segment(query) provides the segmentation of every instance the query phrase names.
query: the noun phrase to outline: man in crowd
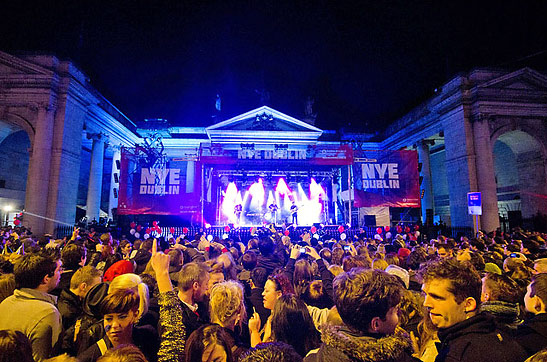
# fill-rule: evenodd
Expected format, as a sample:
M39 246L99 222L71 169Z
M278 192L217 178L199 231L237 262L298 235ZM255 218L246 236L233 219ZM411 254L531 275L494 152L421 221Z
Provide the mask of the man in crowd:
M58 300L58 308L62 318L63 327L65 331L74 324L79 316L83 313L82 304L84 298L89 290L94 286L98 284L102 281L101 273L95 267L88 265L77 270L71 278L69 289L64 289L62 290Z
M48 293L58 285L61 272L61 261L57 258L39 254L27 254L15 265L14 272L16 288L13 295L5 299L0 305L0 330L7 329L20 331L28 337L31 343L33 357L37 362L55 355L56 346L62 329L60 313L55 306L56 298Z
M322 331L322 339L323 343L317 353L312 353L305 358L306 362L323 361L418 361L411 356L412 350L410 340L394 332L399 321L398 315L402 292L402 285L396 277L379 270L356 268L339 275L334 281L334 290L336 306L345 326L338 326L324 325Z
M501 362L522 361L526 359L526 354L518 344L504 332L498 329L492 316L485 313L478 314L482 287L480 276L470 264L459 262L453 259L442 259L426 265L422 290L425 294L424 305L427 309L433 325L439 329L438 334L441 344L437 349L439 353L435 362L450 361L491 361Z
M178 298L182 301L183 321L186 328L186 338L188 338L192 332L207 322L198 312L198 302L202 302L205 298L208 291L209 277L210 279L208 267L205 264L192 262L184 265L179 273L178 282Z
M61 258L63 269L58 286L50 293L56 296L60 296L62 290L68 290L70 287L71 279L75 272L83 266L86 262L86 251L85 247L75 244L71 244L62 249Z

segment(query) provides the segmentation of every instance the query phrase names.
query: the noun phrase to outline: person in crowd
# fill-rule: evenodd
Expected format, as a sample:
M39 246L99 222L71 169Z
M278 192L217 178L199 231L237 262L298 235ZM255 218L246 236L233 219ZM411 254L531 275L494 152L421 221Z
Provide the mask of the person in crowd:
M51 294L56 296L60 296L62 290L68 290L70 287L71 279L75 272L86 264L86 255L87 255L85 247L75 244L71 244L63 248L61 255L61 260L63 267L60 280L58 286L53 290Z
M266 269L269 275L277 268L283 267L284 261L275 254L275 245L270 237L261 237L258 243L258 247L260 254L257 259L257 267L261 267Z
M259 316L262 325L264 325L271 313L271 310L264 307L263 298L264 287L268 277L267 270L263 268L259 267L255 267L251 272L251 293L247 296L249 304L248 315L253 315L254 312L257 312Z
M112 294L118 290L131 289L136 292L139 300L139 315L138 322L142 325L148 324L153 326L157 326L157 319L149 314L150 296L147 284L143 282L140 276L132 273L125 273L114 278L109 286L108 294Z
M156 342L158 338L156 330L152 326L135 327L140 317L140 299L138 294L131 288L125 289L117 289L112 293L107 295L101 303L101 312L103 316L105 336L77 357L80 362L94 362L109 349L126 344L131 344L136 346L140 349L150 362L155 361L158 349L159 348Z
M90 265L88 265L77 270L72 276L69 289L63 289L59 297L57 306L62 318L62 321L64 330L68 329L75 323L77 318L83 313L82 304L84 298L89 290L102 281L101 273L97 269Z
M146 239L148 240L143 241L140 247L135 255L132 260L136 265L135 270L135 274L140 274L145 270L146 266L149 261L151 257L151 250L153 241L150 239Z
M21 332L16 330L0 330L0 362L12 362L16 361L21 362L34 362L32 351L32 347L29 338Z
M320 343L320 334L316 329L306 306L296 295L288 294L280 297L276 303L272 315L271 325L272 333L272 340L286 343L292 346L302 358L306 356L308 352L319 347Z
M489 313L495 317L498 324L505 327L510 330L514 330L521 323L519 303L523 298L520 288L516 282L508 276L491 273L487 273L482 279L481 301L480 308L480 312L485 312Z
M533 270L532 272L535 274L546 273L547 273L547 258L539 258L541 259L537 259L534 261Z
M453 250L450 245L446 243L447 244L437 244L436 247L436 252L437 256L441 259L445 259L454 257L454 255Z
M268 362L272 361L281 362L301 362L302 358L294 349L291 345L281 342L269 342L267 343L262 343L247 352L240 360L240 362Z
M244 286L247 293L247 295L250 291L251 287L251 272L255 269L257 262L257 257L256 253L252 251L244 253L241 259L241 263L243 268L243 270L238 273L237 278Z
M62 262L59 258L40 254L27 254L22 257L15 266L14 271L15 282L17 288L12 296L5 299L0 305L0 329L8 329L20 331L29 338L32 348L33 357L37 362L55 355L58 350L59 337L62 329L61 315L55 305L55 297L48 293L58 285L60 279Z
M131 258L131 254L133 250L133 247L130 241L126 239L122 239L119 244L118 251L118 252L123 260L130 260Z
M127 260L119 260L110 266L104 273L103 278L105 282L110 282L116 278L117 276L122 275L128 273L134 273L134 268L133 263Z
M16 286L15 283L15 278L12 272L8 274L0 274L0 303L5 299L13 294L14 291Z
M174 286L178 286L178 274L182 268L184 260L182 250L177 248L170 249L168 253L170 257L170 265L169 269L170 277Z
M238 282L232 281L226 281L217 284L212 287L210 295L210 311L211 323L215 323L224 328L228 336L228 346L230 347L233 357L237 360L247 349L235 329L241 331L242 324L246 321L246 311L244 303L244 294L243 287Z
M479 313L482 284L479 275L472 265L459 262L451 258L446 258L427 264L424 268L423 275L424 281L422 289L425 296L424 305L434 326L439 329L438 336L441 342L436 361L496 361L500 362L521 361L526 358L526 352L506 333L497 328L493 317L484 313ZM485 355L484 346L489 346L489 352Z
M186 329L186 336L188 336L195 330L207 322L205 318L198 313L198 302L202 302L208 292L209 278L209 267L202 263L196 263L192 262L184 265L178 276L178 297L182 303L181 303L183 323Z
M524 300L526 311L533 314L533 317L524 321L522 325L518 326L517 333L517 342L526 350L529 355L533 354L547 347L547 274L542 273L534 275L531 282L528 286Z
M114 348L108 349L96 362L149 362L141 351L136 346L127 344L129 345L120 345Z
M414 361L410 339L396 333L396 328L399 321L398 315L402 289L400 282L394 277L382 271L369 269L355 268L336 277L334 281L334 290L336 307L345 326L336 326L324 325L322 331L322 344L318 351L307 356L303 361Z

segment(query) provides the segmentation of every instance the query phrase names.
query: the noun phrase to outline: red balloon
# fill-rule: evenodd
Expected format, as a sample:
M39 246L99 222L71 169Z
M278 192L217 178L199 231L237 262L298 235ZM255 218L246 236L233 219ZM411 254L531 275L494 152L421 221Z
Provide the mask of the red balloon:
M226 232L230 232L230 228L227 224L224 228L225 233Z
M130 228L133 229L136 227L136 223L135 222L131 222L130 224Z
M183 232L184 234L188 234L188 228L187 227L183 227Z
M396 229L399 234L403 231L402 227L399 225L397 225Z
M158 222L157 221L153 221L153 225L155 228L158 224Z
M317 229L315 226L312 226L310 231L311 231L312 234L316 233Z
M140 232L142 230L142 226L141 225L137 225L136 229L138 229L136 230Z
M20 225L21 221L17 219L16 220L15 219L13 223L15 223L13 224L17 226Z
M377 233L378 234L382 234L382 230L383 231L381 227L379 227L376 229Z
M419 230L419 225L415 225L414 229L417 230Z
M389 232L390 230L390 228L391 227L387 226L384 228L386 232Z
M285 230L284 233L285 236L289 236L290 234L289 230Z
M150 230L151 232L150 228L146 228L145 232L146 234L150 234Z
M171 234L174 234L175 232L175 228L173 227L172 226L169 230Z
M409 233L410 231L410 227L406 226L405 229L405 233Z
M343 226L339 226L338 229L338 231L341 233L345 231L343 230L345 230Z
M162 232L161 228L158 226L155 228L156 231L161 234Z

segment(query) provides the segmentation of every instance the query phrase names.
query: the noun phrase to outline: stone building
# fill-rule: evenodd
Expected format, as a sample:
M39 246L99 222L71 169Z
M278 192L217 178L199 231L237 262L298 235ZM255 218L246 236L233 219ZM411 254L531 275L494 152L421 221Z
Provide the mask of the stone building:
M467 212L467 192L481 191L483 200L483 213L479 220L481 229L490 231L500 226L500 217L530 218L538 213L547 214L547 76L532 69L524 68L516 71L481 69L458 75L439 87L434 96L388 127L380 142L358 141L363 149L417 149L421 163L422 217L445 221L449 225L467 227L474 225ZM84 209L88 220L98 220L102 212L108 216L117 205L120 148L142 143L144 137L158 131L139 127L94 89L86 75L72 63L52 56L38 55L14 56L0 51L0 207L11 206L15 212L25 210L24 223L36 233L53 233L57 225L74 225L78 209ZM311 144L339 144L344 141L344 135L322 130L267 107L261 108L208 127L166 127L160 130L167 154L191 159L202 145L218 141L234 144L241 142L264 143L274 139L296 149ZM257 133L252 121L261 113L284 124L283 131L264 129ZM2 221L8 219L4 210Z

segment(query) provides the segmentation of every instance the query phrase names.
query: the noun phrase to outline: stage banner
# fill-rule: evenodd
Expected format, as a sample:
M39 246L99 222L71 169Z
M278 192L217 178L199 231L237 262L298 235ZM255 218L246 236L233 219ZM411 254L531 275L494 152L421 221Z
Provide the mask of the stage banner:
M200 179L199 174L201 167L197 161L197 154L186 157L175 157L167 158L164 164L148 167L146 161L139 157L130 149L122 149L121 153L118 214L125 215L143 214L170 215L192 214L200 211Z
M354 150L353 174L354 192L354 207L374 207L378 206L401 207L420 207L418 160L417 151L381 151L377 150L371 151Z

